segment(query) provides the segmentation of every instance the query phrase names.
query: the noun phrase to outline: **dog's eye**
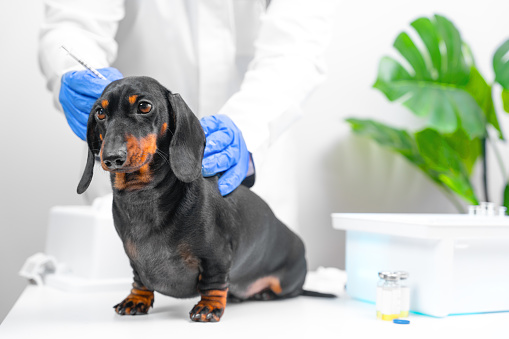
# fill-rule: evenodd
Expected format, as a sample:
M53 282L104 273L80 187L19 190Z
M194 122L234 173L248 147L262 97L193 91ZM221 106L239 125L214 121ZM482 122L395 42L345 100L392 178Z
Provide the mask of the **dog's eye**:
M96 115L99 120L104 120L106 118L106 114L104 113L104 109L102 108L98 108L96 111Z
M150 103L142 101L142 102L139 103L138 108L138 112L141 113L146 114L150 112L151 111L152 105Z

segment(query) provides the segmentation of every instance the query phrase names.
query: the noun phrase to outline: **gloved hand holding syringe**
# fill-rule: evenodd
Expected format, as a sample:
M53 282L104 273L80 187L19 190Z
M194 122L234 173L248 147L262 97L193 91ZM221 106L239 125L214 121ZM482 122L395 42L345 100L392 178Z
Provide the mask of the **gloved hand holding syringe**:
M61 48L65 50L70 56L83 66L94 74L98 77L104 80L109 80L105 77L94 68L92 67L83 60L84 59L79 58L64 46L62 44Z
M68 48L61 46L70 56L88 70L80 71L71 71L64 74L61 79L61 86L59 94L59 99L69 125L75 134L83 140L86 140L87 123L92 106L102 93L105 87L113 81L123 78L123 75L116 68L108 67L97 70L71 52Z

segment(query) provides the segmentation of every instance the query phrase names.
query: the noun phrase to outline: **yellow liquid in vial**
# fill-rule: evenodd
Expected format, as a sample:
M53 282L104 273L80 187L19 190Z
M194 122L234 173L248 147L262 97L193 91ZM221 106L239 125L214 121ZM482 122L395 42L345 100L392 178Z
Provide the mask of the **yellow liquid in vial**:
M393 314L385 315L387 314L382 314L382 318L381 319L385 321L391 321L395 319L397 319L401 316L398 314Z
M379 311L376 312L377 316L377 320L378 319L386 321L391 321L398 318L403 317L402 314L383 314Z
M409 315L409 311L401 311L399 317L404 318L408 317Z

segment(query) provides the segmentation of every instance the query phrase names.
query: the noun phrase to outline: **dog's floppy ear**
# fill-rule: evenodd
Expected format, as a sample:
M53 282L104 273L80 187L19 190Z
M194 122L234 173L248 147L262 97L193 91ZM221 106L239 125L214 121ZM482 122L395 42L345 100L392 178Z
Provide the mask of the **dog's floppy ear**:
M89 186L92 180L96 154L98 154L101 143L98 133L96 129L96 122L93 114L91 113L88 120L87 129L87 135L88 153L86 165L81 179L78 185L77 189L77 193L81 194L85 192Z
M171 116L173 113L175 124L175 131L169 146L170 165L174 173L178 179L186 183L191 182L197 179L201 176L201 165L205 144L205 135L200 123L197 118L178 93L168 95L172 112L170 112L170 122L172 118Z

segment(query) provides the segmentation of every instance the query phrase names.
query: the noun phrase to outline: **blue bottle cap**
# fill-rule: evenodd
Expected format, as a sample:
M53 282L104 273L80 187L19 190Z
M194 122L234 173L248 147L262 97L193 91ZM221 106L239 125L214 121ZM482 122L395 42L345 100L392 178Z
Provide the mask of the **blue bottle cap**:
M395 319L394 318L393 323L400 324L409 324L410 322L409 320L399 319Z

